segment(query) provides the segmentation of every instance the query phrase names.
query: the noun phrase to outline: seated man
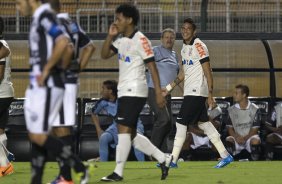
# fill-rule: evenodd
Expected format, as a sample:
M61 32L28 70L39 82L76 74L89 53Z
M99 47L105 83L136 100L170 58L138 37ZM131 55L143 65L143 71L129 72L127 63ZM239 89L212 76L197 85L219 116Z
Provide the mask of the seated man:
M189 128L187 134L186 140L183 146L181 155L182 154L185 158L183 159L187 159L189 160L190 154L190 150L191 148L194 150L204 145L210 148L212 148L212 150L214 153L212 157L215 157L217 153L217 151L210 141L210 140L204 132L205 131L201 130L198 126L189 126ZM220 126L220 117L222 113L222 112L221 108L217 106L211 110L208 110L208 114L210 122L212 123L217 130L219 130Z
M228 113L229 117L227 123L227 130L229 135L226 139L226 145L227 149L231 154L236 155L240 153L244 148L251 154L251 160L258 160L259 158L260 147L261 141L258 132L260 125L260 118L259 107L253 103L251 103L248 99L249 94L249 90L248 86L240 84L235 87L235 91L233 97L235 104L228 109Z
M109 146L110 146L115 149L118 142L118 131L116 122L114 121L117 111L117 82L113 80L108 80L103 82L102 89L101 93L102 97L96 104L93 108L92 111L92 120L96 128L99 140L99 149L100 161L108 161L109 157ZM107 115L112 118L112 123L104 132L102 129L100 125L98 114L103 114ZM145 158L143 153L136 149L134 149L135 155L138 161L145 161ZM138 133L143 134L144 132L144 127L140 119L139 120L137 125L137 129Z
M273 150L274 146L278 145L282 145L282 103L278 103L274 108L270 118L269 119L265 124L266 125L266 129L271 132L266 138L266 151L265 149L266 154L266 156L265 154L266 160L273 160L273 156L274 156Z

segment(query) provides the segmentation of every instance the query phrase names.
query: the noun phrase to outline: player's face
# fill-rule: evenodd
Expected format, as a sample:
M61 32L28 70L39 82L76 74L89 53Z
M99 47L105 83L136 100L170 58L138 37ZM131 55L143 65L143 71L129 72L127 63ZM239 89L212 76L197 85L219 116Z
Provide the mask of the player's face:
M116 25L119 33L125 33L128 25L130 24L132 19L124 16L123 15L122 13L117 13L116 16L115 22L114 22Z
M235 88L234 92L233 97L234 102L238 103L245 99L246 95L242 93L241 89L239 88Z
M101 95L103 97L101 98L108 99L110 98L111 90L107 88L107 86L106 85L102 85Z
M190 41L193 37L195 34L195 30L193 28L192 24L188 23L184 23L182 27L181 28L181 32L183 39L183 40L188 41Z
M24 16L28 16L31 15L31 8L29 2L29 0L16 0L16 8L20 13L20 14Z
M166 32L163 34L163 38L162 36L161 40L163 47L167 48L168 49L172 50L175 40L175 34L171 32Z

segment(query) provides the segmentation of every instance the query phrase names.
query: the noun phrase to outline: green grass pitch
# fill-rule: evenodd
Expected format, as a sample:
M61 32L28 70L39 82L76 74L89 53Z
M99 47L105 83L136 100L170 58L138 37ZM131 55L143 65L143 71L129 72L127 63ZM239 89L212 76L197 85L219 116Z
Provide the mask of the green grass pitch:
M121 183L144 184L282 184L282 161L278 161L266 162L262 161L254 162L233 162L225 168L219 169L214 169L213 166L217 163L213 161L195 161L191 162L179 162L179 168L175 169L170 169L169 175L165 181L160 181L160 169L156 168L156 162L127 162L124 172L124 179ZM0 178L0 184L28 184L30 181L30 164L27 162L14 162L15 173L11 175ZM115 162L96 162L95 165L97 166L92 174L89 184L96 183L101 183L100 178L109 174L112 172L115 166ZM57 174L58 170L57 163L52 162L45 165L45 171L43 180L43 184L45 184L53 180Z

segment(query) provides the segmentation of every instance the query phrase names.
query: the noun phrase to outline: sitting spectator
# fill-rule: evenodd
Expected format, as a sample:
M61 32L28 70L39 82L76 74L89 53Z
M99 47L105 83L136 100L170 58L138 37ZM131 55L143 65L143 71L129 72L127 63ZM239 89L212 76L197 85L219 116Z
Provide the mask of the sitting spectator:
M227 123L227 130L229 135L226 139L226 145L227 149L231 154L236 155L240 153L245 148L251 155L251 160L258 160L259 158L260 147L261 141L258 132L260 125L260 115L258 106L248 100L249 90L248 86L240 84L235 87L235 91L233 97L235 104L228 109L228 113L229 117Z
M109 155L109 146L110 146L115 149L118 142L118 131L116 122L114 121L117 111L117 82L113 80L108 80L103 82L102 89L101 93L102 97L96 104L93 108L92 111L92 120L96 128L96 130L99 140L99 149L100 161L108 161ZM112 118L112 123L104 132L102 129L100 125L98 114L105 114ZM138 161L144 161L145 159L144 154L138 150L134 148L135 155ZM140 119L139 120L137 125L137 129L138 133L143 134L144 132L144 127Z
M274 156L273 150L274 146L278 145L282 145L282 103L278 103L274 108L270 118L269 119L265 124L267 130L271 132L266 138L266 160L273 160L273 156Z
M190 149L192 149L194 150L202 146L206 146L210 148L212 148L213 153L212 158L216 158L215 157L217 153L217 150L210 141L210 140L204 132L205 131L201 130L198 126L189 126L188 132L187 133L186 140L183 146L182 150L181 157L185 157L183 158L186 159L190 160L191 155L190 153ZM219 130L221 124L220 121L220 117L222 113L222 112L221 108L217 106L211 110L208 110L209 121L213 124L216 129Z

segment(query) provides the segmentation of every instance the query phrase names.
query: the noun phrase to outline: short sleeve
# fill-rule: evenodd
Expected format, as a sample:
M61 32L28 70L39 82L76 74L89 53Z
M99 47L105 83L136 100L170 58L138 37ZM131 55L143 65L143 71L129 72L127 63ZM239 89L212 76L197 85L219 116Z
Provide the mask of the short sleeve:
M53 39L55 39L61 35L65 34L61 27L56 20L55 16L51 13L50 12L46 12L44 13L43 13L40 20L40 24L43 28L45 32L49 34Z
M102 99L100 99L95 105L92 109L92 114L97 115L98 114L105 108L106 104L104 100Z
M200 59L201 60L199 60L202 65L204 63L210 61L209 58L209 53L207 47L204 43L200 42L196 42L195 45L196 50L198 55Z
M141 36L138 41L138 51L141 57L145 63L147 63L155 60L154 58L154 54L151 43L145 36Z

